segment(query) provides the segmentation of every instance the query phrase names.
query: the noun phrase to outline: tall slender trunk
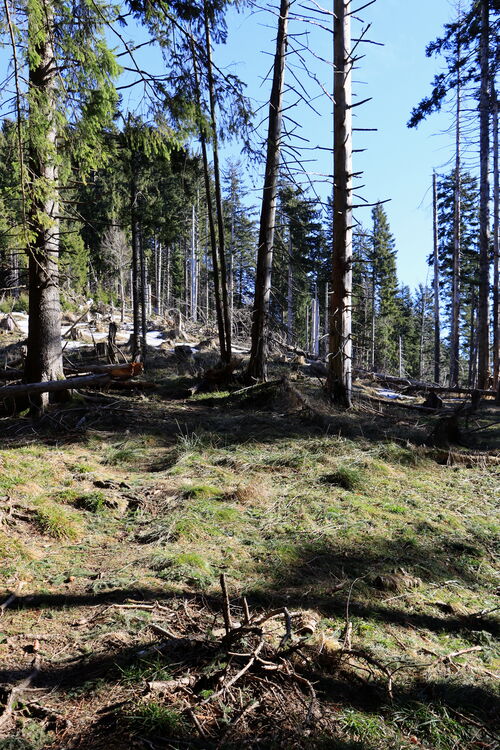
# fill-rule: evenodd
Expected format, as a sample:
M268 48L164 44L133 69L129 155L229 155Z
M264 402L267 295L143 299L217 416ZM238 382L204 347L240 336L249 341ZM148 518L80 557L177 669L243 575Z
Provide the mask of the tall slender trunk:
M30 223L31 236L28 246L29 307L28 346L24 375L27 382L36 382L63 378L61 335L61 315L58 260L59 254L59 204L56 193L58 178L56 152L57 127L56 94L57 65L53 45L53 33L54 15L52 4L49 0L43 0L42 21L29 21L28 40L32 58L37 61L29 68L29 92L30 114L28 129L28 165L30 177L30 202L28 219ZM37 406L44 408L49 398L45 393L38 399Z
M478 388L483 389L488 388L489 374L489 244L490 238L489 215L489 195L490 191L489 176L489 20L489 0L481 0L480 72L480 98L479 102L480 122L480 225L478 315Z
M434 382L440 384L440 358L441 354L440 337L440 311L439 288L439 268L438 245L438 223L437 200L437 187L436 174L433 172L433 270L434 320Z
M427 293L426 288L422 290L422 307L421 322L420 331L419 354L419 363L418 374L419 380L422 380L424 367L423 368L424 356L424 344L425 322L425 318L427 299Z
M37 60L29 69L29 98L30 114L28 128L29 149L28 164L30 179L29 219L31 235L28 247L29 307L28 342L24 376L27 382L38 382L63 378L60 295L58 262L59 250L59 206L57 195L58 175L56 153L57 126L56 95L57 65L53 44L54 11L50 0L42 0L41 20L29 21L28 40L32 60ZM48 402L48 394L43 394L37 399L36 406L43 409Z
M131 338L131 354L134 359L139 355L140 349L140 331L141 325L140 302L140 234L137 205L138 195L136 176L136 167L134 155L132 155L130 166L130 214L132 245L132 272L131 279L133 331Z
M204 127L201 121L201 110L202 106L197 54L195 49L193 40L191 40L191 50L194 78L196 103L200 113L199 133L204 171L205 194L207 206L207 217L209 228L215 305L221 360L227 359L227 354L225 322L222 305L219 266L219 259L217 249L217 239L214 219L207 148L207 142Z
M156 287L157 309L157 314L161 317L163 310L163 249L160 241L156 239L157 266L156 267Z
M222 354L222 360L228 363L231 359L231 324L229 307L228 288L225 247L225 233L219 161L217 123L215 93L215 87L213 77L210 25L207 0L204 0L204 15L207 76L212 134L212 146L214 166L215 195L218 235L218 241L220 272L220 280L222 295L222 309L224 321L225 337L225 350Z
M376 353L375 349L376 337L376 276L375 271L372 271L372 277L371 294L372 298L371 313L371 370L375 371L375 358Z
M277 193L277 182L280 158L282 115L282 106L286 61L288 15L290 7L290 0L281 0L276 47L273 71L273 80L270 100L265 177L260 220L254 302L252 316L251 346L250 359L247 371L247 378L255 380L265 380L267 375L268 336L269 328L269 308L271 289Z
M197 264L197 249L196 226L196 213L195 204L193 203L192 208L191 231L191 245L190 268L190 316L192 321L197 321L197 273L198 269Z
M450 386L457 386L459 379L460 335L459 323L460 317L460 307L461 303L460 294L461 239L461 112L461 87L460 68L458 67L456 94L457 98L456 109L455 168L453 234L454 240L453 247L452 270L452 298L450 344ZM458 66L460 63L461 51L461 43L460 34L457 33L457 48L456 53Z
M144 242L142 231L140 229L138 235L139 249L140 271L140 294L141 316L141 331L140 335L141 345L141 354L142 362L145 363L147 355L146 341L147 327L148 298L147 275L147 268L145 255Z
M312 353L317 357L319 354L319 302L317 290L317 284L314 285L314 296L312 299L311 309L312 311L311 318L312 336L311 347Z
M499 288L500 280L500 247L499 224L499 149L498 126L498 101L495 87L492 88L493 110L493 167L494 183L493 194L494 198L493 203L493 209L494 213L493 222L493 242L494 258L493 281L493 378L494 388L498 390L500 383L500 292Z
M292 238L290 228L289 230L288 264L287 283L287 342L290 346L293 341L294 320L293 307L293 283L292 246Z
M476 307L476 300L475 287L472 285L471 292L469 324L469 352L468 375L468 387L473 388L475 384L477 348L476 343L475 317Z
M352 124L351 97L352 67L350 29L351 0L335 0L334 5L334 165L334 200L332 284L330 315L329 364L328 388L330 396L334 402L345 407L351 407L352 377L352 204Z

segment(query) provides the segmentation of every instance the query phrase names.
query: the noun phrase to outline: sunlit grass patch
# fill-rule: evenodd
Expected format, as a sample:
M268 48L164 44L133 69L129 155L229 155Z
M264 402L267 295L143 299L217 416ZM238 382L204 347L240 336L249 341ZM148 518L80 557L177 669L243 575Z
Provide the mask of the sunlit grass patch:
M78 518L74 511L72 512L58 504L38 501L34 516L35 523L43 533L48 535L57 539L76 539L81 535L82 531Z
M168 736L181 737L188 732L188 726L186 720L179 712L164 704L152 701L147 702L147 703L136 705L135 709L125 717L131 728L142 732Z
M182 583L186 583L200 589L206 589L215 579L215 572L209 562L202 554L195 552L180 552L176 553L158 554L154 556L151 561L151 567L158 572L161 578L171 582Z

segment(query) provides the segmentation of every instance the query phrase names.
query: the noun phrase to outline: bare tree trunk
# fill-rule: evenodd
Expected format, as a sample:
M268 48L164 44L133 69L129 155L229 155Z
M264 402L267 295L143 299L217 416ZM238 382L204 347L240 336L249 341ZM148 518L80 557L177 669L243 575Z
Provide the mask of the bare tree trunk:
M479 103L480 119L480 217L479 282L478 319L478 388L487 389L489 380L489 243L490 239L489 216L489 194L490 190L489 177L489 28L489 0L481 0L480 75L480 99Z
M225 248L225 232L218 148L218 139L214 81L213 79L210 28L207 1L204 0L204 15L206 54L208 90L209 94L212 134L212 144L214 167L215 196L218 231L218 241L220 272L220 280L222 295L222 302L225 336L225 350L221 353L223 362L229 363L231 359L231 324L229 308L228 289Z
M293 307L293 283L292 246L292 241L291 232L289 228L288 266L287 283L287 342L290 346L293 341L294 320Z
M57 66L53 44L53 31L54 17L52 3L48 0L42 0L42 21L32 21L35 25L41 23L41 29L33 28L30 18L30 59L36 61L29 68L29 95L30 103L28 164L30 177L30 205L29 216L31 235L28 247L29 303L28 343L25 367L25 381L38 382L63 378L63 369L61 339L61 316L58 259L59 253L59 205L56 194L58 179L56 151L57 147L56 86ZM44 408L49 400L47 394L38 396L37 407Z
M500 251L499 220L499 194L500 190L499 181L499 150L498 127L498 100L494 86L492 90L493 106L493 165L494 185L493 194L494 198L493 207L494 214L493 221L494 276L493 287L493 386L496 391L500 383L500 292L499 288L500 280Z
M134 360L140 353L140 330L141 326L140 301L140 259L141 255L140 246L140 232L138 216L138 208L137 204L138 198L136 164L136 160L133 153L130 162L130 215L132 247L132 274L131 279L133 331L131 337L131 353Z
M267 376L269 313L272 273L277 192L277 182L280 158L282 114L282 105L286 60L288 15L290 7L290 0L281 0L273 75L273 80L270 100L265 177L261 210L252 323L250 360L247 371L247 377L252 380L265 380Z
M142 231L139 231L139 239L140 275L140 293L141 315L141 354L142 362L145 363L147 355L146 341L147 327L148 298L147 275L147 269Z
M460 152L461 146L461 87L460 70L458 66L456 94L457 98L456 109L456 135L454 201L454 214L453 218L454 234L454 239L452 265L452 298L450 344L450 386L457 386L459 379L460 335L459 325L461 300L460 299L461 231L461 156ZM457 33L457 65L460 66L461 48L460 33Z
M157 309L157 314L161 317L163 310L163 249L160 241L156 239L157 268L156 266L156 287Z
M375 300L376 290L376 280L375 273L376 272L372 271L372 287L371 291L372 295L371 316L371 367L372 371L375 371L375 350L376 316L376 304Z
M334 7L334 168L334 226L331 305L330 310L330 339L328 387L330 396L334 402L347 408L351 406L352 376L351 296L352 292L352 130L351 91L352 69L350 30L350 0L334 0Z
M474 286L472 286L471 293L470 313L469 322L469 352L468 375L468 388L475 388L477 350L476 341L475 319L476 305L476 295Z
M226 342L225 321L222 306L219 267L219 261L217 249L217 240L214 220L207 149L206 137L204 128L201 118L201 109L202 105L198 67L198 62L194 43L191 39L191 49L195 87L196 102L200 112L199 132L204 170L205 191L207 207L207 215L211 250L212 270L213 274L215 306L221 359L225 360L227 351Z
M436 174L433 172L433 284L434 306L434 382L440 384L440 357L441 353L440 338L440 311L439 288L439 268L438 245L438 224L437 201L437 193Z
M196 210L193 202L192 209L191 232L191 246L190 269L190 316L192 321L197 321L197 259L196 220Z
M170 267L171 251L171 247L169 243L166 248L166 266L165 271L166 279L165 300L167 310L170 306L171 302L171 278Z
M426 293L426 287L422 292L422 303L421 326L420 332L419 353L419 380L423 380L423 376L424 344L424 338L425 318L427 298Z
M314 295L311 301L311 323L312 337L311 335L312 343L311 348L312 352L315 356L319 356L319 301L317 291L317 286L315 283L314 288Z

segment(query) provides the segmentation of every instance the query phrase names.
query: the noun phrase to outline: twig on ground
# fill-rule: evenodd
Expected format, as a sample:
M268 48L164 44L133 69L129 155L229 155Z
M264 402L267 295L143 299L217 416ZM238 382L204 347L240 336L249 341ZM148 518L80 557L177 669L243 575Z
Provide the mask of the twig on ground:
M3 711L0 717L0 728L5 725L12 715L16 702L17 696L27 689L39 673L39 657L37 654L32 663L32 670L28 676L11 689Z
M0 606L0 617L4 613L7 608L17 599L24 585L24 581L18 582L18 584L14 592L11 593L7 598Z
M222 591L223 597L223 615L226 634L228 636L232 629L232 624L230 612L230 606L226 583L225 574L221 572L220 577L220 583Z

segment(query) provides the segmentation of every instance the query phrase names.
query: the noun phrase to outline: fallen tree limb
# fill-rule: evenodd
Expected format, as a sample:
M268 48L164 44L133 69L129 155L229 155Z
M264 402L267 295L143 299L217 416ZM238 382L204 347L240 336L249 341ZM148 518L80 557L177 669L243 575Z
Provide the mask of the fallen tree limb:
M24 585L24 582L20 582L17 586L15 591L10 594L7 598L0 606L0 617L4 613L7 608L18 598L20 592Z
M87 308L77 319L74 323L72 323L68 330L63 334L62 335L62 339L69 338L69 337L74 329L83 319L90 312L90 308Z
M399 408L410 409L408 410L418 411L430 414L436 413L437 409L416 404L410 404L404 401L401 401L397 399L389 399L387 400L371 396L367 394L358 393L354 394L361 400L370 401L368 402L391 406L396 406Z
M9 695L0 718L0 729L11 717L16 704L16 702L18 695L28 688L39 673L39 657L35 656L32 665L32 670L28 676L21 681L14 687L10 691Z

